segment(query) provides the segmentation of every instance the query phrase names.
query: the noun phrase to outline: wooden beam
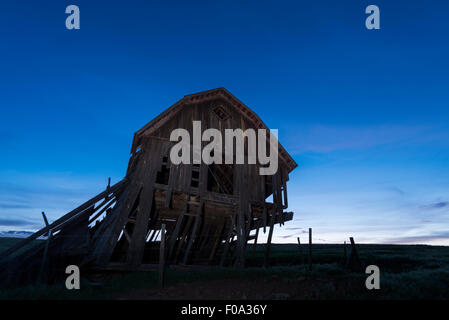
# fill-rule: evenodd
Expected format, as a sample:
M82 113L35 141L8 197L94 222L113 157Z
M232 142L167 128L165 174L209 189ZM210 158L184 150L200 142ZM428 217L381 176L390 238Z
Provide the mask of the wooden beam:
M181 249L185 243L185 242L187 238L188 232L190 229L190 227L194 219L190 217L188 217L187 220L187 222L181 235L178 245L176 249L175 256L173 261L176 263L178 259L178 257L181 251Z
M118 237L125 225L132 209L141 189L141 185L138 180L138 173L133 177L133 181L126 189L123 195L121 195L109 216L106 222L104 219L99 229L96 234L99 238L95 244L95 248L92 251L91 255L94 259L96 264L100 265L106 265L109 261L117 242ZM136 172L139 173L140 169Z
M48 227L49 225L47 218L45 214L46 213L42 211L42 215L44 220L45 226Z
M159 287L162 288L164 287L164 283L165 255L165 224L162 224L161 229L160 251L159 266L159 278L158 276Z
M179 232L181 227L185 212L186 212L188 208L188 204L190 199L190 195L187 195L187 197L185 205L183 210L180 215L179 215L173 232L170 236L170 240L168 254L167 259L170 260L178 235Z
M264 262L264 266L267 267L269 266L269 261L270 249L272 238L273 231L274 227L275 219L275 214L276 210L273 210L270 221L270 225L267 242L266 244L266 248Z
M183 264L187 264L191 248L193 244L194 239L196 238L196 234L201 218L202 213L204 206L204 201L202 200L201 199L200 204L198 209L197 218L196 216L195 221L186 250L185 254L184 255Z
M218 246L222 238L222 235L225 229L225 223L223 223L219 233L215 236L215 240L214 244L210 253L209 259L209 263L213 263L212 262L215 256L216 252L218 248Z
M234 229L235 221L237 214L237 210L232 217L230 225L227 236L225 240L225 246L221 257L220 266L223 267L227 256L231 239L232 236L233 238L233 233Z
M259 228L255 230L257 231L256 232L254 241L252 253L252 257L254 258L257 244L258 236L259 232Z
M146 241L145 236L148 229L148 225L152 212L153 214L154 190L154 184L156 180L157 174L161 167L162 158L165 153L162 144L149 141L146 147L148 152L147 157L152 156L154 160L152 164L147 164L142 177L144 184L140 197L137 209L136 222L131 237L131 242L128 248L126 262L132 266L137 266L141 264L143 255L144 248Z

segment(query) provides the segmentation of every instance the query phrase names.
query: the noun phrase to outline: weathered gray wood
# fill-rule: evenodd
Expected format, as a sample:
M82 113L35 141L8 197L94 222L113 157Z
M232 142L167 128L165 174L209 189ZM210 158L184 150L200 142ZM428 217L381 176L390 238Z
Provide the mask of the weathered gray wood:
M188 207L188 204L190 200L190 195L187 195L186 202L183 210L179 216L177 220L176 225L172 234L170 237L170 240L168 254L168 259L170 259L173 252L173 251L178 235L180 229L183 221L184 215L187 211Z
M210 249L209 262L210 263L213 261L217 251L219 243L221 242L223 231L224 233L225 227L225 223L223 223L220 229L220 230L215 237L215 240L211 251Z
M273 210L271 216L270 222L270 226L267 240L265 254L264 262L264 266L267 267L269 266L269 262L270 250L273 232L275 221L276 216L275 215L276 210Z
M183 264L187 264L192 245L193 245L194 240L195 240L198 227L201 220L202 213L204 206L204 202L205 201L201 200L199 205L197 217L195 219L194 225L191 234L190 233L190 238L184 255Z
M287 187L287 183L284 179L283 184L283 191L284 205L283 203L284 208L288 208L288 204Z
M165 263L165 224L162 224L161 229L160 251L159 260L159 275L158 277L159 287L162 288L164 287L164 283Z
M176 250L174 260L172 260L176 263L178 260L178 258L182 248L185 244L186 240L188 236L188 231L189 231L194 219L190 217L188 217L187 220L187 222L182 233Z
M253 248L252 253L252 257L254 258L257 245L259 231L259 227L257 230L256 228L256 232L254 240Z
M167 191L166 192L165 207L168 208L171 206L171 200L175 182L176 182L177 173L179 165L175 165L169 160L168 160L170 164L170 173L169 178Z
M136 221L127 254L127 263L133 266L138 266L141 262L143 254L145 242L145 236L147 232L149 220L153 209L154 188L154 184L156 180L157 173L161 167L161 163L164 152L162 144L153 143L149 147L149 153L153 155L154 162L146 166L143 176L144 185L140 196L140 200L137 209Z
M230 227L229 227L227 236L225 240L225 245L221 258L220 262L220 266L222 266L223 267L228 253L229 249L230 242L233 235L236 217L238 213L237 214L237 209L234 210L236 210L234 214L231 219Z
M105 265L108 263L117 242L118 237L122 230L126 222L136 200L140 192L141 186L136 176L133 181L119 200L117 204L113 209L108 220L103 222L102 223L102 229L97 232L102 235L92 252L96 264L100 265ZM103 223L108 222L108 224L103 224Z
M267 209L266 205L264 205L263 210L263 231L265 235L266 231L267 221L268 220L267 217Z

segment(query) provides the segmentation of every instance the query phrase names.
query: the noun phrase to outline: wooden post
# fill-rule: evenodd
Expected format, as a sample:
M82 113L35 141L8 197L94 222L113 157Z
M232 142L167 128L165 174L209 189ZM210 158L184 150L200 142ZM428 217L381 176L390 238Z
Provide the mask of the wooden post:
M225 246L222 255L220 263L220 266L223 267L226 261L226 259L228 252L230 243L232 240L235 222L236 217L237 215L237 211L235 211L235 212L231 219L231 222L226 239L225 240Z
M52 238L52 230L50 229L45 245L42 261L38 277L38 283L41 283L43 279L43 276L47 259L49 245ZM45 216L43 212L41 213Z
M159 269L159 287L162 288L163 288L164 284L164 278L165 258L165 224L162 224L161 227L161 231L160 250Z
M50 226L49 225L47 218L44 211L42 211L42 216L44 220L45 226L46 227ZM44 236L48 236L49 233L45 233Z
M360 259L359 256L353 237L350 237L351 248L351 252L346 264L346 267L352 270L352 271L363 272L363 267Z
M49 225L47 218L45 214L46 213L42 211L42 215L44 220L45 226L48 227Z
M199 226L204 205L204 200L201 199L200 202L197 215L195 216L195 220L193 228L191 232L189 241L184 255L183 264L187 264L190 251L193 244L193 242L196 236L197 230Z
M308 255L309 271L313 270L312 269L312 228L309 228L309 248Z
M252 253L252 257L254 258L257 245L258 236L259 232L259 228L257 228L254 241Z
M344 263L346 263L347 259L347 250L346 241L344 241Z
M297 237L298 247L299 251L300 263L301 261L301 246L299 245L301 245L300 241L300 237Z
M271 244L272 237L274 226L275 215L275 211L274 210L271 217L269 233L266 244L266 248L264 262L264 267L268 267L269 265L270 248Z

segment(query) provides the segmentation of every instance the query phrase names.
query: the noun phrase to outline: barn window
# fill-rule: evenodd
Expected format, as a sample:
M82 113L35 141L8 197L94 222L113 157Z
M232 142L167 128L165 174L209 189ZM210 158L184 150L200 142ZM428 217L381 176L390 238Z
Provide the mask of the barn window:
M200 168L199 164L193 164L192 168L191 177L191 187L198 188L199 186L199 178L200 174L199 173Z
M157 172L156 183L161 184L168 185L169 178L170 172L170 168L168 164L168 157L166 156L164 156L162 161L162 165L161 170Z
M223 106L219 106L213 109L213 112L216 113L214 114L220 118L218 119L224 120L228 119L230 116Z

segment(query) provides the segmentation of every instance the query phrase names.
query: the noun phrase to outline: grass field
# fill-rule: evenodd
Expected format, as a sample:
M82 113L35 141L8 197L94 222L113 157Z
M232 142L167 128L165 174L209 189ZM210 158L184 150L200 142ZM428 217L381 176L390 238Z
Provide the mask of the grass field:
M174 270L168 269L166 273L166 285L162 290L157 287L157 272L138 272L123 274L108 274L94 280L83 278L80 290L68 290L61 284L50 286L35 286L0 291L0 299L449 299L449 247L414 245L358 245L359 253L364 265L374 264L380 268L380 290L367 290L365 286L366 273L354 273L344 269L344 250L342 245L313 245L313 270L309 271L307 265L307 245L302 245L301 252L296 244L273 244L271 252L271 265L268 269L262 267L265 246L259 244L253 258L250 246L248 250L247 268L241 270L230 268L213 268L201 271ZM18 239L0 239L0 252L12 245Z

